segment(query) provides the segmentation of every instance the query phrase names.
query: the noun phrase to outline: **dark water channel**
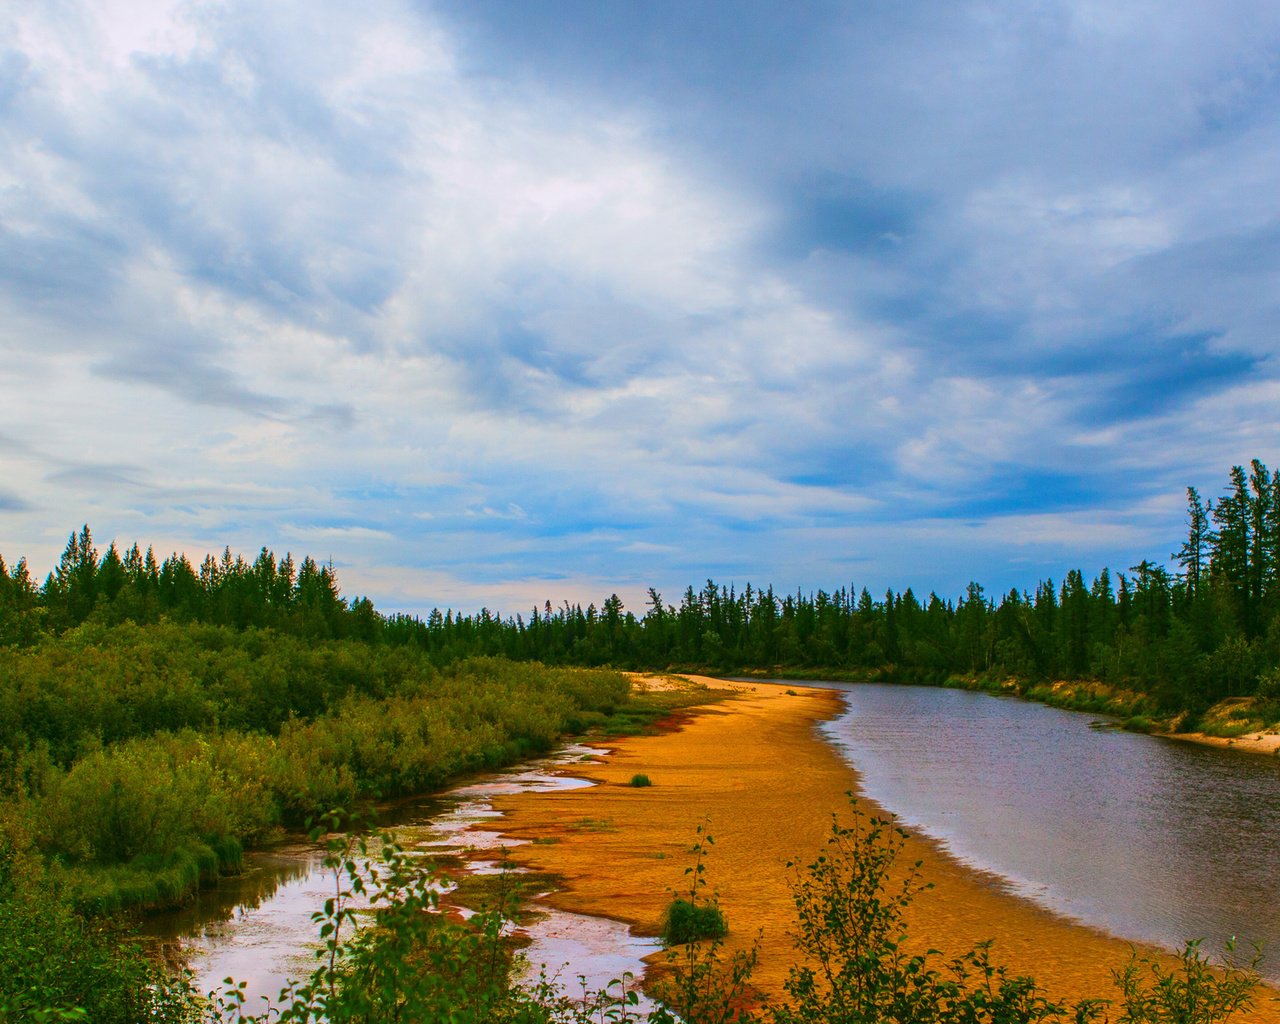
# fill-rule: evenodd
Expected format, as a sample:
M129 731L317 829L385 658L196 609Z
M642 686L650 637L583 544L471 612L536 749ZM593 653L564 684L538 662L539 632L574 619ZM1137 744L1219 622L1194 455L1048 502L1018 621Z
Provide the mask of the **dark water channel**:
M1204 938L1206 948L1221 949L1223 940L1234 935L1242 948L1257 940L1268 946L1263 975L1280 982L1280 759L1123 732L1093 716L985 694L901 685L843 685L848 711L821 727L861 775L863 792L907 825L940 841L962 861L1000 876L1015 892L1063 914L1126 939L1173 948L1192 938Z

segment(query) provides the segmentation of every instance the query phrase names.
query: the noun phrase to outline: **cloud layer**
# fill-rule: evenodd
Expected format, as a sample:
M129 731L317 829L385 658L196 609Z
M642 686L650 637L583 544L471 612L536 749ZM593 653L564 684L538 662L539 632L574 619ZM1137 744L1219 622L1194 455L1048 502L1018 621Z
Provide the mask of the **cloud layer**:
M1176 547L1186 482L1213 493L1231 462L1280 456L1274 328L1280 296L1277 89L1280 18L1270 6L1165 8L960 3L925 19L894 4L794 6L380 3L362 12L341 4L119 3L56 3L0 16L0 349L8 395L0 419L0 551L47 568L74 525L168 549L277 547L334 559L346 588L390 608L497 605L510 612L538 600L674 589L704 578L958 591L968 578L1022 587L1073 564L1125 566Z

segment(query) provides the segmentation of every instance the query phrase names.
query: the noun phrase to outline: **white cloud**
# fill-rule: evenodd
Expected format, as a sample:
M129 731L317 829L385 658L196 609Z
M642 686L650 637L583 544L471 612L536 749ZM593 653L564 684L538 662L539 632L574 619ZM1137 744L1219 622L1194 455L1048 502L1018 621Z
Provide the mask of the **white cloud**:
M1110 465L1142 462L1166 431L1161 413L1116 424L1085 422L1090 384L1036 372L1019 346L1075 346L1146 313L1180 330L1217 333L1223 346L1266 348L1267 308L1249 307L1240 278L1196 291L1187 247L1215 245L1277 212L1269 172L1276 143L1267 125L1152 163L1206 117L1234 117L1259 87L1250 75L1214 78L1230 38L1185 68L1121 66L1145 20L1114 19L1100 7L994 19L960 39L953 59L900 34L846 71L860 88L828 93L861 98L878 82L883 105L833 99L821 163L935 201L909 229L876 231L893 254L861 261L823 250L803 269L769 251L784 205L676 140L658 105L473 73L444 23L408 4L117 3L27 6L0 16L0 30L27 65L10 94L0 87L0 351L9 379L0 430L25 446L0 447L4 486L24 507L0 510L0 551L51 551L78 522L186 546L325 544L343 564L347 591L381 588L397 602L530 597L651 574L668 588L700 561L788 578L903 544L882 518L929 519L948 494L975 495L996 466L1069 469L1083 448ZM1173 430L1209 458L1275 437L1263 399L1254 425L1224 412L1232 398L1216 394L1189 409L1199 427ZM945 315L1000 314L1020 324L1009 337L952 342L945 330L881 312L884 301L921 288ZM1084 549L1086 520L1029 519L1015 535ZM1098 59L1134 85L1100 129L1086 123L1112 93L1083 74ZM752 154L810 172L812 139L792 153L778 128ZM1025 76L1039 45L1062 32L1050 77ZM1166 84L1187 79L1194 95L1149 118ZM1099 161L1100 138L1119 124L1138 134ZM1188 48L1177 25L1153 44L1165 56ZM839 548L811 539L841 522ZM1099 528L1098 544L1142 539ZM1197 440L1214 415L1231 425ZM824 288L803 277L821 264Z

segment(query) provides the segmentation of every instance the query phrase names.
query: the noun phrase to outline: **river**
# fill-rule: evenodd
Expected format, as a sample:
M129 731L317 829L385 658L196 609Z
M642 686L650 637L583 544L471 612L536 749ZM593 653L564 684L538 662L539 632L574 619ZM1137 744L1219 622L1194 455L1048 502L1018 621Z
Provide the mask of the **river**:
M1206 938L1206 948L1220 951L1223 939L1235 935L1242 949L1259 940L1272 950L1261 970L1271 981L1280 981L1280 760L1123 732L1094 716L979 693L893 684L820 684L842 690L847 710L820 728L858 774L862 791L903 823L935 839L961 861L1002 878L1012 891L1066 916L1129 940L1175 949L1190 938ZM312 965L313 913L332 889L314 847L296 845L250 856L244 877L226 880L184 912L151 919L151 935L184 944L203 992L230 976L248 981L253 998L275 994L288 977L302 977ZM572 777L572 763L597 751L571 745L552 758L462 786L443 798L403 805L393 823L406 846L469 854L480 870L502 838L483 824L496 815L487 799L496 793L587 785ZM585 972L596 988L627 970L638 973L654 942L632 938L624 925L551 911L532 931L531 961L561 967L567 980Z
M862 792L907 825L934 838L963 862L1003 878L1011 890L1066 916L1126 939L1175 949L1192 938L1205 938L1205 948L1220 951L1224 940L1234 935L1241 950L1261 941L1269 949L1262 974L1280 982L1280 759L1124 732L1095 716L982 693L891 684L842 685L848 710L821 728L860 775Z

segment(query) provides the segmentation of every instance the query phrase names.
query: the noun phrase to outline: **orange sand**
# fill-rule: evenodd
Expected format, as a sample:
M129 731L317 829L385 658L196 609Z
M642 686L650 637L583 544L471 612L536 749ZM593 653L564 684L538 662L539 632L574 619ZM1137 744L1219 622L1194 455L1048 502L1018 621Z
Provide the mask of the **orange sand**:
M1241 752L1260 754L1271 756L1280 756L1280 733L1270 732L1252 732L1233 738L1227 738L1207 735L1202 732L1168 734L1168 738L1181 741L1236 750Z
M639 933L655 934L672 888L683 888L695 826L707 820L715 840L706 869L730 924L730 944L746 945L759 927L764 933L755 982L767 994L777 995L795 954L787 932L793 917L784 864L791 858L813 859L828 834L833 812L846 819L853 772L814 731L814 724L839 712L839 697L831 691L701 680L713 688L730 685L741 693L730 701L676 715L676 727L657 735L608 742L613 752L602 762L573 769L601 785L567 792L524 794L496 799L495 805L508 814L502 828L510 837L545 841L511 848L514 862L563 876L565 887L547 900L562 909L627 921ZM1052 914L1001 890L997 881L959 864L930 841L912 836L903 860L923 862L923 877L935 887L918 898L908 915L912 936L947 953L958 953L987 938L994 939L993 959L1017 974L1033 974L1052 998L1069 1000L1113 994L1109 971L1129 958L1130 945ZM1262 993L1266 1006L1239 1020L1280 1021L1270 990ZM637 771L650 775L652 788L633 788L627 784Z

